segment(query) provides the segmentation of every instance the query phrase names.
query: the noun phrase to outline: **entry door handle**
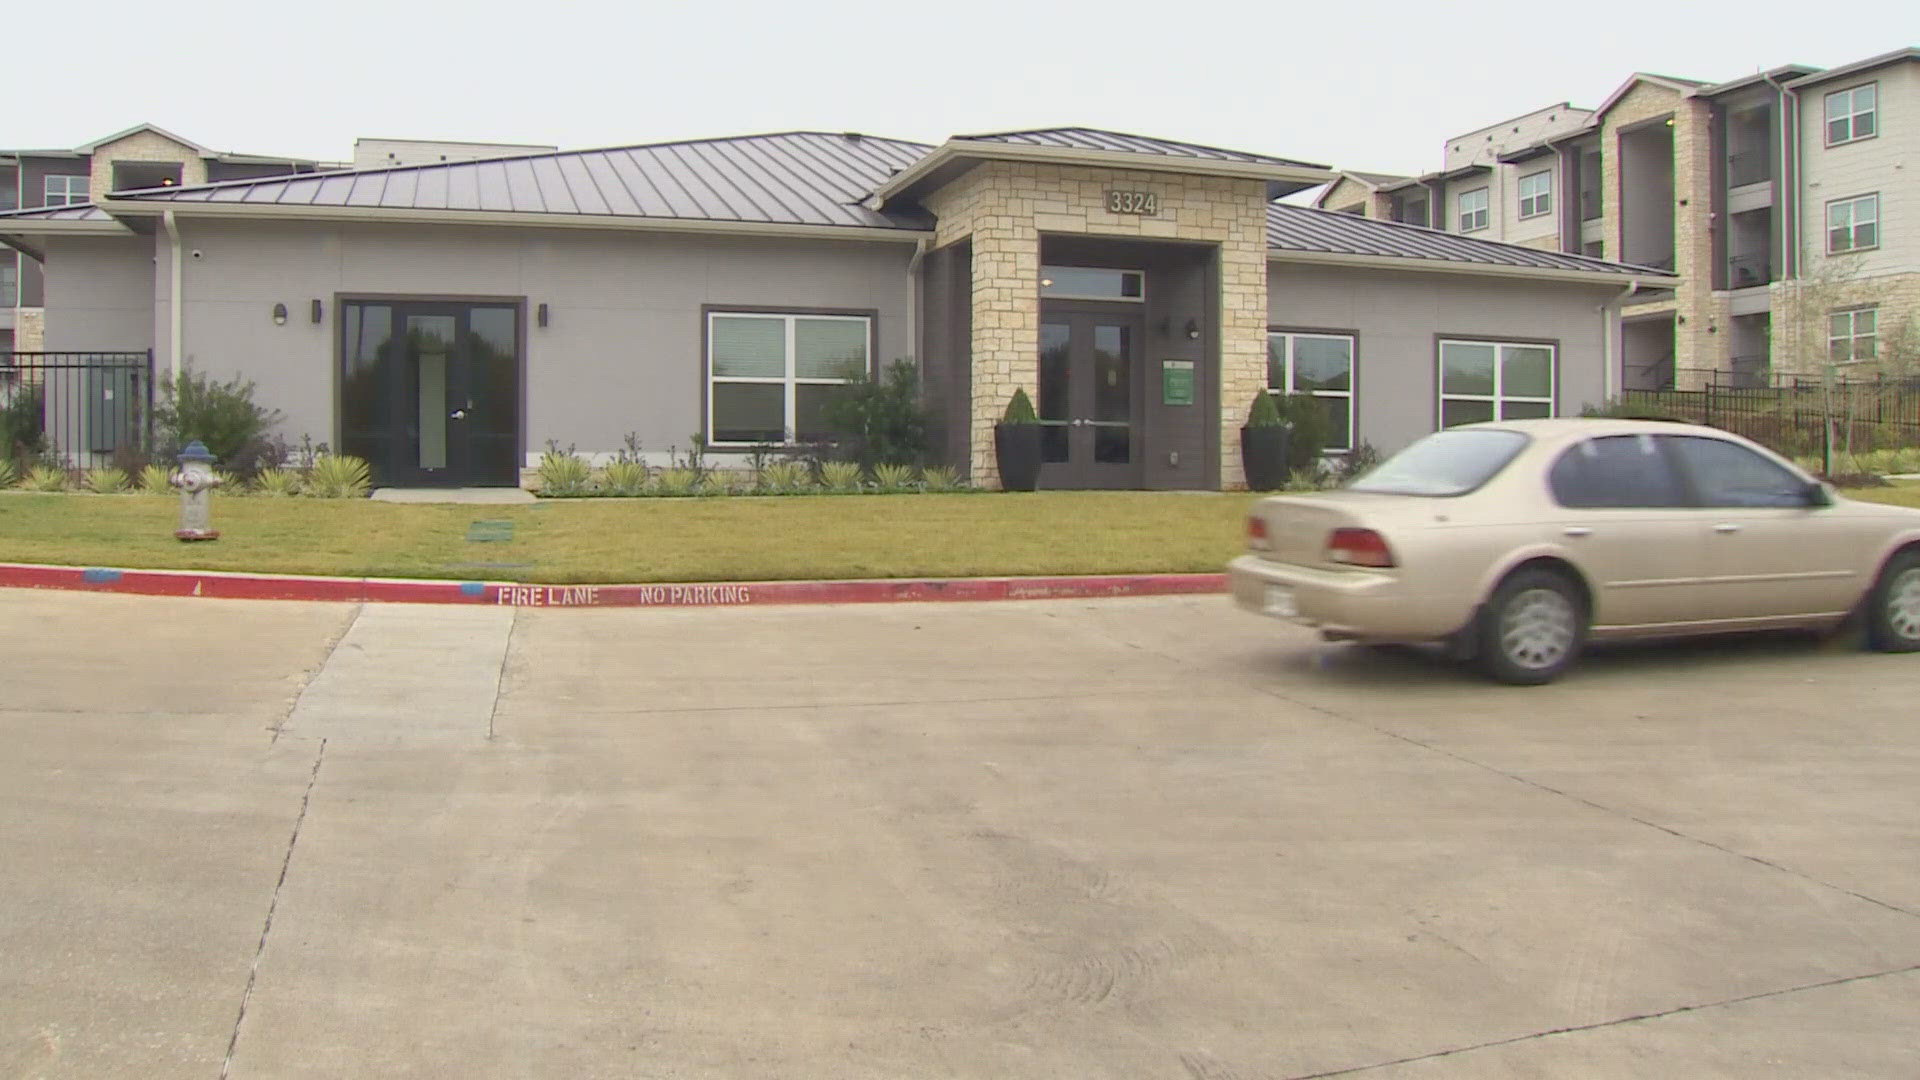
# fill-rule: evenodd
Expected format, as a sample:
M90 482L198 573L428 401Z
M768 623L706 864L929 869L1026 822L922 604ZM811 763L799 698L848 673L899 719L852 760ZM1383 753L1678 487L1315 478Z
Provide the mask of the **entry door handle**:
M467 411L464 409L458 409L453 411L449 414L450 418L458 420L466 419Z
M1734 523L1719 523L1714 526L1714 531L1718 534L1732 534L1740 531L1741 526Z

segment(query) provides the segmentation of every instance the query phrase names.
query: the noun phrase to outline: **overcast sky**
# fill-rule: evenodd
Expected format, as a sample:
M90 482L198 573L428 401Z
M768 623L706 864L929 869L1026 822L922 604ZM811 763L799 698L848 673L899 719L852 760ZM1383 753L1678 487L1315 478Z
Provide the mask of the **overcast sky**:
M357 136L522 142L577 148L797 129L846 130L933 142L952 134L1051 126L1098 126L1369 170L1412 173L1438 168L1444 138L1552 103L1597 104L1634 69L1717 81L1788 63L1833 66L1920 42L1920 5L1911 0L1853 0L1821 18L1817 3L1590 2L1586 3L1228 3L1212 0L854 4L770 2L647 3L348 0L293 6L207 2L187 7L98 0L13 38L6 67L20 105L0 121L0 147L70 147L146 121L213 148L347 161Z

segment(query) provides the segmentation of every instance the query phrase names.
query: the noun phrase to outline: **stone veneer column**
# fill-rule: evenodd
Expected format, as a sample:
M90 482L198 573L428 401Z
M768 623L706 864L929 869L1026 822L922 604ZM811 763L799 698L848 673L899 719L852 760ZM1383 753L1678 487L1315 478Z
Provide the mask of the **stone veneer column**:
M90 201L99 202L112 190L112 166L116 161L175 163L182 165L182 185L198 185L208 182L206 162L197 151L151 131L139 131L118 140L96 147L91 159L89 186Z
M1112 237L1118 239L1159 238L1215 244L1219 254L1220 306L1211 329L1217 336L1221 395L1221 484L1229 488L1245 486L1237 450L1239 421L1256 390L1265 386L1266 270L1266 202L1264 181L1015 162L985 162L928 196L924 203L937 219L935 248L969 238L972 244L972 395L970 415L971 474L977 485L998 487L992 431L1017 387L1037 399L1040 240L1043 233ZM1104 193L1115 187L1155 192L1161 211L1154 217L1108 213Z
M14 334L14 350L20 352L37 352L44 351L44 313L43 309L23 308L17 310L17 319Z

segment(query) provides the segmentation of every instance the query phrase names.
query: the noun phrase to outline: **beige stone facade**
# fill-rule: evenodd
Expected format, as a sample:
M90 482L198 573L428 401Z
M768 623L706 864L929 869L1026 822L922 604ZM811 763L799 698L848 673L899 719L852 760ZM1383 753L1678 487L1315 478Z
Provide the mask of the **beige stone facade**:
M1769 290L1772 313L1772 371L1778 375L1818 376L1828 356L1829 316L1836 311L1865 307L1877 309L1877 362L1870 370L1904 374L1920 374L1920 272L1841 281L1801 279L1774 283Z
M1216 314L1222 412L1235 420L1222 426L1220 478L1224 488L1244 487L1237 437L1237 414L1266 383L1266 194L1264 181L1035 163L986 161L925 198L925 205L938 219L935 247L972 239L972 395L970 425L971 470L977 484L998 486L992 433L1016 387L1037 398L1040 309L1040 241L1042 234L1163 239L1214 244L1219 249L1220 309ZM1110 213L1105 192L1116 187L1158 195L1158 214L1149 216Z
M1361 208L1360 216L1375 219L1391 219L1392 200L1390 196L1367 186L1351 176L1343 176L1316 201L1321 208L1337 212L1348 212L1356 205Z
M38 352L44 350L44 310L36 308L16 308L16 321L14 333L14 350L20 352Z
M141 130L114 141L97 146L93 151L89 187L90 199L98 203L113 189L113 165L117 162L140 162L177 163L182 165L182 185L204 184L208 181L207 166L199 151L151 131Z

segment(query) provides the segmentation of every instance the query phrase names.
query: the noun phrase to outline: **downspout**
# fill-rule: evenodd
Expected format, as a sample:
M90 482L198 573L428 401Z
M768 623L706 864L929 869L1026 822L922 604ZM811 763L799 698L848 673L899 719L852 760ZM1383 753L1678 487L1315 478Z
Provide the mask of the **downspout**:
M1613 328L1623 304L1640 289L1639 279L1630 279L1629 284L1622 292L1604 302L1597 309L1602 317L1603 369L1603 403L1611 403L1617 395L1615 372L1619 371L1621 376L1620 383L1624 384L1624 331L1620 336L1617 364Z
M907 288L906 320L907 328L906 339L914 362L924 384L924 367L918 335L918 307L920 298L919 277L921 266L928 248L929 238L922 237L915 241L915 248L907 266L906 282Z
M1799 130L1799 101L1797 93L1768 73L1762 78L1779 92L1779 140L1775 185L1780 231L1781 279L1797 279L1800 275L1801 254L1800 197L1800 182L1802 143Z
M175 211L168 209L162 213L161 226L168 239L170 270L169 313L169 360L172 383L177 387L182 372L183 330L183 255L181 239L178 230Z

